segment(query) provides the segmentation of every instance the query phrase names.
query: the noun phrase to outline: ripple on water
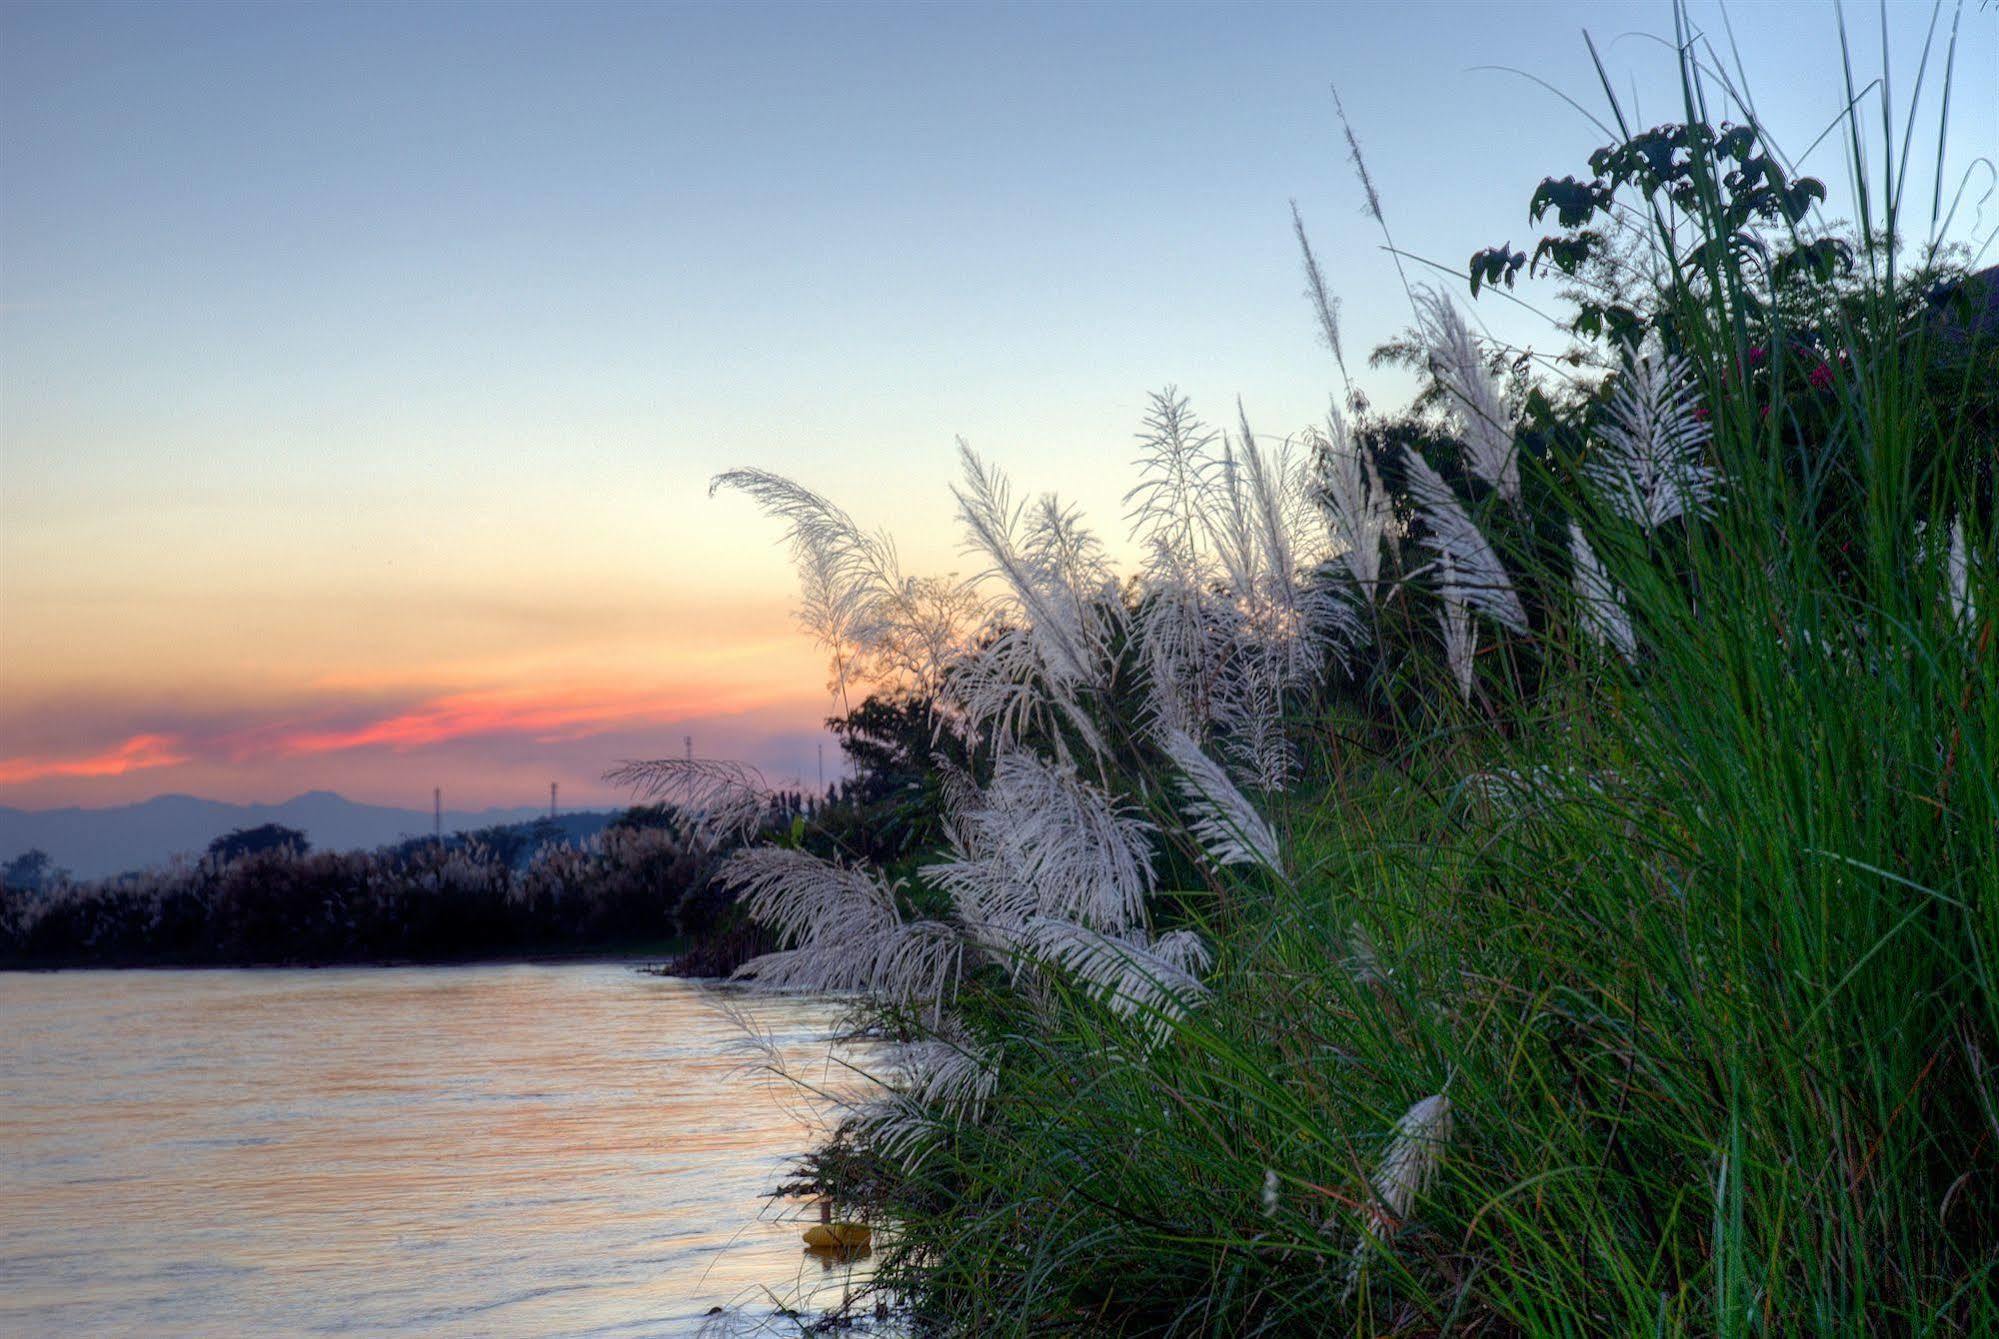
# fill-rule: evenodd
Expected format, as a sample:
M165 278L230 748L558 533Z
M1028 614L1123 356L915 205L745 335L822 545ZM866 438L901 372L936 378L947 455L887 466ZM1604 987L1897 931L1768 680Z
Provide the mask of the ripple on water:
M779 1221L765 1194L815 1135L803 1103L742 1072L741 1029L700 985L637 974L616 963L252 972L93 972L0 976L0 1121L8 1130L0 1208L0 1333L689 1334L710 1307L773 1294L806 1306L837 1300L843 1281L802 1257L795 1222ZM755 1001L755 1017L793 1067L821 1061L836 1008L817 1001Z

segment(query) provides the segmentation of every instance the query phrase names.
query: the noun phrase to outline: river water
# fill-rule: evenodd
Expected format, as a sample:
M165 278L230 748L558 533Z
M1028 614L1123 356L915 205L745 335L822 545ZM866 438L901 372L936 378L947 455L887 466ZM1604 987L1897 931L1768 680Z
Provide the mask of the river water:
M835 1011L823 1002L754 998L602 963L302 970L0 973L0 1335L685 1335L716 1305L768 1317L778 1302L804 1310L833 1304L864 1262L823 1266L800 1248L801 1205L767 1200L789 1157L814 1143L817 1121L794 1087L745 1070L744 1029L717 1001L742 1005L795 1074L839 1080L825 1040Z

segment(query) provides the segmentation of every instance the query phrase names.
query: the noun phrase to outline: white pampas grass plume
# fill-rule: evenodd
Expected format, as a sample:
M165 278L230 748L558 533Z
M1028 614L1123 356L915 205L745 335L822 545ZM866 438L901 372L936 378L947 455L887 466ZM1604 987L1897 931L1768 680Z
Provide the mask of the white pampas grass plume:
M893 1091L881 1097L853 1108L852 1119L854 1132L868 1147L898 1162L908 1171L917 1171L944 1128L944 1122L909 1094Z
M900 1060L909 1077L903 1090L929 1111L962 1121L976 1120L997 1087L999 1077L996 1056L991 1050L972 1046L957 1029L946 1028L939 1036L907 1046Z
M866 533L846 512L821 495L786 478L764 470L745 468L720 473L711 481L710 495L728 487L748 494L768 514L783 521L804 591L799 617L834 655L834 691L843 694L854 675L851 644L866 641L888 616L884 603L903 583L892 541L885 533Z
M1150 951L1157 957L1191 976L1199 977L1209 971L1213 964L1213 951L1199 935L1190 930L1175 930L1158 937L1150 944Z
M1067 921L1038 916L1027 923L1022 946L1031 959L1063 969L1118 1015L1141 1023L1155 1044L1208 993L1206 987L1189 972L1141 944L1102 934Z
M1319 321L1321 335L1334 356L1343 378L1348 378L1338 320L1340 300L1329 291L1310 243L1297 204L1293 201L1291 207L1295 234L1301 251L1307 286L1305 293Z
M1120 932L1143 921L1145 900L1153 888L1149 823L1079 776L1073 766L1048 762L1029 752L1016 749L1000 754L979 808L969 818L978 824L995 860L1034 895L1034 914L1058 917L1109 932Z
M1108 644L1107 630L1098 626L1091 607L1111 577L1096 540L1050 496L1042 499L1031 509L1012 501L1010 484L998 469L987 466L966 443L959 444L964 483L953 488L969 548L983 556L990 566L980 575L998 578L1006 591L1013 621L1029 632L1049 678L1064 686L1087 683L1095 677Z
M1636 654L1635 634L1621 592L1616 588L1577 523L1570 521L1569 528L1574 584L1584 629L1599 645L1609 646L1628 662L1633 662Z
M892 1087L878 1098L849 1108L856 1128L870 1145L914 1171L939 1138L953 1127L977 1121L995 1092L999 1078L996 1052L970 1044L957 1021L940 1018L937 1035L899 1048L892 1063L899 1072Z
M1265 1217L1275 1217L1279 1203L1279 1178L1275 1169L1265 1168L1261 1197L1262 1210Z
M1380 224L1383 220L1380 198L1366 164L1363 152L1344 110L1338 91L1334 87L1333 92L1336 108L1350 152L1350 160L1363 187L1366 213Z
M1220 864L1252 864L1282 873L1281 848L1275 833L1218 764L1208 757L1191 737L1180 731L1166 731L1161 744L1179 772L1179 782L1192 822L1189 830L1209 856Z
M1962 627L1968 630L1974 625L1976 612L1970 588L1970 563L1962 517L1954 517L1951 525L1946 564L1949 586L1951 611Z
M1073 511L1047 495L1031 507L1013 502L1007 479L960 441L964 481L953 489L969 548L989 564L975 581L997 580L1002 594L989 605L983 645L954 670L946 687L971 731L990 721L1004 743L1020 737L1037 721L1067 723L1093 752L1104 747L1079 694L1105 688L1125 626L1125 608L1101 546Z
M1467 604L1458 597L1451 582L1452 564L1447 555L1443 560L1445 579L1440 592L1439 615L1447 662L1463 701L1470 702L1474 681L1477 636Z
M1329 409L1326 433L1316 442L1318 496L1327 519L1339 557L1369 602L1374 600L1379 579L1383 543L1393 522L1392 504L1376 472L1370 453L1364 445L1354 440L1336 406Z
M833 655L831 691L843 698L855 682L872 682L907 688L921 696L935 695L949 667L968 642L974 610L959 584L935 578L911 578L902 574L893 541L885 531L867 532L829 499L785 477L760 469L742 468L718 474L711 482L710 495L726 488L747 493L766 514L782 520L803 591L797 617Z
M1441 559L1448 558L1445 594L1467 604L1511 631L1524 635L1529 631L1525 610L1506 571L1484 535L1446 483L1417 451L1404 449L1405 477L1410 498L1417 506L1424 522L1423 544Z
M1372 1198L1366 1209L1366 1231L1358 1242L1348 1270L1346 1285L1350 1289L1357 1277L1370 1243L1391 1235L1410 1217L1418 1197L1426 1191L1435 1175L1452 1132L1452 1110L1448 1098L1440 1094L1424 1099L1411 1107L1400 1120L1371 1184Z
M1516 445L1509 415L1498 387L1452 299L1436 289L1424 288L1415 292L1419 330L1424 339L1430 371L1446 394L1457 430L1466 447L1466 461L1472 473L1496 489L1506 500L1518 499L1520 488Z
M1610 507L1648 532L1682 515L1697 519L1706 514L1721 484L1720 474L1702 460L1709 429L1696 414L1697 396L1688 360L1684 356L1640 357L1627 347L1623 371L1611 395L1598 435L1603 450L1584 466L1584 474L1603 493Z
M1452 1109L1448 1098L1440 1094L1423 1099L1411 1107L1400 1120L1372 1183L1375 1199L1370 1211L1376 1228L1391 1230L1409 1217L1418 1196L1425 1192L1433 1179L1452 1131Z
M1137 463L1141 480L1124 495L1132 537L1142 543L1162 548L1176 563L1192 563L1200 543L1203 525L1202 517L1217 434L1201 421L1175 386L1151 394L1139 438L1141 448Z
M955 927L940 920L905 921L896 903L894 890L879 873L834 864L805 852L775 847L754 847L735 854L723 866L717 877L740 892L747 914L771 929L788 948L750 960L734 975L752 980L758 989L774 991L868 992L902 1003L929 1001L940 1011L949 986L961 971L965 939Z
M1293 694L1316 683L1329 657L1359 643L1363 626L1343 588L1327 571L1337 556L1314 512L1314 481L1289 442L1260 442L1239 407L1240 437L1225 437L1206 429L1171 388L1154 396L1141 436L1141 482L1126 496L1133 534L1146 558L1136 590L1135 630L1151 725L1204 738L1215 729L1232 763L1265 787L1282 787L1297 763L1283 728L1285 704Z
M637 798L670 804L689 820L697 837L712 846L732 837L748 837L761 825L773 804L773 790L757 769L736 762L698 759L627 760L605 774L606 781L632 789Z

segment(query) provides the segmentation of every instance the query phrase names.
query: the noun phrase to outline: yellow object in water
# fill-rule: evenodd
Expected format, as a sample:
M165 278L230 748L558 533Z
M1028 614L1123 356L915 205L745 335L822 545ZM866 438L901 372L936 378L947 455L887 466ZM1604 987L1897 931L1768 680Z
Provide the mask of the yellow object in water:
M871 1239L871 1229L865 1225L850 1223L823 1223L810 1226L802 1233L807 1247L822 1249L857 1249L869 1246Z

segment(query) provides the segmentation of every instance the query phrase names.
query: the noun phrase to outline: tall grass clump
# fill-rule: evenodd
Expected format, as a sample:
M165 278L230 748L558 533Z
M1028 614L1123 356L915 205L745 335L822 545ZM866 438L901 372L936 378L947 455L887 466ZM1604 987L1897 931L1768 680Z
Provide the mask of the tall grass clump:
M962 513L997 587L944 656L935 729L963 747L950 772L946 850L900 877L775 851L740 856L732 874L786 949L744 971L763 986L856 989L898 1059L807 1169L811 1183L882 1229L876 1280L924 1333L1752 1334L1974 1333L1999 1331L1999 999L1999 582L1992 500L1994 333L1945 236L1946 165L1920 190L1887 87L1854 87L1845 123L1855 225L1822 222L1823 184L1800 174L1756 119L1750 94L1679 15L1680 120L1648 130L1615 123L1587 178L1544 181L1532 209L1559 224L1532 259L1569 275L1595 379L1569 391L1519 383L1446 294L1412 291L1413 352L1431 380L1424 413L1332 417L1292 454L1249 431L1210 432L1169 392L1146 420L1132 521L1145 566L1120 586L1076 518L1053 501L1025 509L969 454ZM824 609L886 609L874 569L813 559L817 531L785 514ZM1472 257L1473 290L1514 282L1530 258L1498 248ZM1307 249L1313 308L1337 352L1336 304ZM1924 52L1947 91L1955 47Z

